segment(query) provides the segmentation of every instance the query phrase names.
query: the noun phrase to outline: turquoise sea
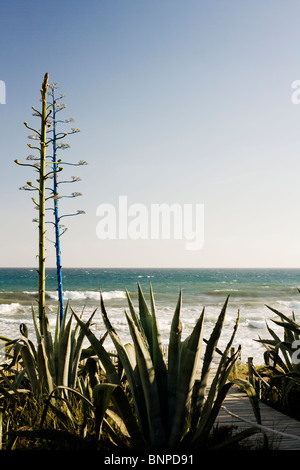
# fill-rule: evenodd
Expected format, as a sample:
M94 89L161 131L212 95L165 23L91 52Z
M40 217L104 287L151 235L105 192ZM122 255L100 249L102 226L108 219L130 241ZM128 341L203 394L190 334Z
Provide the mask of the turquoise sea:
M182 311L183 337L188 335L205 306L205 324L204 337L208 336L227 296L231 295L220 346L225 345L231 334L238 310L240 310L241 317L236 339L235 346L242 345L242 360L246 361L248 356L252 356L257 364L262 362L263 347L253 340L269 337L266 327L266 321L274 328L271 319L276 317L266 306L266 304L291 316L293 311L300 321L300 295L298 291L300 284L300 269L124 269L66 268L62 271L65 302L69 301L73 308L80 313L84 307L84 319L95 309L99 309L94 318L94 329L99 337L104 331L99 304L99 289L101 288L110 319L124 341L129 341L129 336L124 311L127 307L127 301L125 297L125 287L131 293L133 301L137 306L137 282L141 284L147 300L151 281L155 296L159 323L164 344L168 343L170 325L181 288L183 293L183 307ZM31 305L37 306L37 274L35 268L0 268L0 334L13 338L18 337L20 324L25 322L34 341L35 336L31 314ZM46 285L48 314L51 326L55 327L57 307L56 269L48 269ZM110 347L109 339L106 347Z

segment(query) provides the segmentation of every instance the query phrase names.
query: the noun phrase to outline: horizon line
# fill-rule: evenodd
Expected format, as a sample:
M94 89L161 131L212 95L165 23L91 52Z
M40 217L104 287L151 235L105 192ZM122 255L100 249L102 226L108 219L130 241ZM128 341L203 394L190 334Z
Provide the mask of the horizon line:
M138 266L84 266L65 266L61 269L120 269L145 269L143 270L152 269L183 269L181 270L190 269L188 270L196 269L194 270L203 269L258 269L274 269L278 270L291 269L300 270L300 266L237 266L201 266L197 267L193 266L146 266L144 267ZM38 267L32 266L0 266L0 269L27 269L38 270ZM49 266L45 269L56 269L56 266Z

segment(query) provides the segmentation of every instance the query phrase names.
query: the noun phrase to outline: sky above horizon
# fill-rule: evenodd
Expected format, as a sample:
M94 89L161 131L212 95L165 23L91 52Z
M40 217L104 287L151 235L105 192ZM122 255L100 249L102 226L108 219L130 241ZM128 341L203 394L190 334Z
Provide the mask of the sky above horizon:
M45 73L49 72L49 83L58 82L67 107L60 115L64 119L72 116L81 132L66 139L71 147L63 152L63 159L72 162L86 160L89 165L63 171L65 176L76 175L83 180L65 188L64 192L81 191L81 198L61 200L61 213L84 210L87 214L65 219L68 229L61 239L63 267L300 267L300 218L298 214L300 195L300 107L294 99L292 84L300 79L299 30L300 4L297 0L254 0L250 2L235 0L159 0L68 0L47 2L13 0L9 2L2 0L0 4L0 80L5 83L5 104L0 104L1 202L0 267L37 265L38 241L37 227L32 221L37 215L31 200L33 194L17 189L36 177L31 168L18 167L13 160L24 162L31 152L27 147L29 132L22 122L37 126L37 118L32 116L31 106L40 107L40 88ZM138 203L149 211L153 204L204 206L204 244L200 250L187 250L185 239L128 239L101 240L97 234L100 205L109 204L119 212L121 197L127 197L128 207ZM47 266L55 266L53 243L47 242ZM53 230L48 226L47 236L51 239ZM135 218L128 214L128 223Z

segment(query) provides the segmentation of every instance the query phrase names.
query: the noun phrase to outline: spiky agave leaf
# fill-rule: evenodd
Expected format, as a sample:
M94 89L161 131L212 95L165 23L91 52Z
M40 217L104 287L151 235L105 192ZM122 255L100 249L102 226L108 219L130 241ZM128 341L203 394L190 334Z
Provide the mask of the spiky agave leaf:
M163 426L160 404L159 395L155 373L155 371L149 350L145 346L144 342L139 331L130 316L125 312L129 327L130 333L132 337L135 349L136 357L144 395L147 410L148 424L149 422L150 443L152 447L164 446L166 442L166 438Z
M68 381L69 377L69 367L71 347L71 335L72 315L63 331L62 336L61 334L58 347L57 370L57 382L56 382L58 386L67 386L69 385Z
M39 373L39 381L41 389L51 393L54 387L53 378L50 368L49 361L46 351L43 338L37 346L37 366Z
M173 421L169 438L168 445L172 448L176 448L185 432L185 423L192 393L196 374L199 366L203 336L204 308L188 340L184 342L181 352L180 366L177 383L176 392L176 400Z
M107 376L109 382L116 384L121 385L120 379L108 353L103 346L102 342L95 337L94 333L90 329L79 317L73 309L72 311L74 316L76 320L80 326L83 330L91 345L95 353L98 357L101 365Z
M130 360L127 353L128 349L125 348L117 333L113 327L108 317L104 303L102 293L100 293L101 307L102 317L106 328L112 340L126 374L127 379L130 387L139 423L146 436L150 433L149 425L146 414L146 405L144 395L142 392L142 382L140 379L140 372L138 366L134 372L132 358ZM144 338L139 330L138 330L144 344L145 346Z
M172 320L169 340L168 357L168 431L169 433L172 425L176 401L176 391L177 387L179 370L182 326L180 316L181 318L182 298L182 289L180 292L176 308Z
M195 428L199 419L203 404L209 376L213 359L222 330L224 322L228 304L229 296L228 296L223 306L216 322L206 346L205 354L204 355L200 381L200 386L198 392L193 395L194 401L192 404L193 414L192 423L192 427Z
M148 307L141 287L139 283L138 284L138 293L139 311L140 321L142 325L146 337L149 345L151 355L153 358L153 341L152 324L152 320L150 312Z
M113 384L105 384L97 384L93 390L93 400L96 410L96 426L98 437L101 432L101 428L105 415L108 411L108 409L110 404L112 401L118 413L115 417L115 413L109 416L113 416L115 421L118 421L120 416L125 425L129 434L130 438L129 440L138 448L144 449L146 445L137 423L135 415L133 413L124 390L120 386Z
M35 359L30 350L26 344L24 344L21 348L20 352L26 371L28 377L32 386L33 392L35 396L38 396L40 392L40 384L39 382L35 364L37 364L36 363Z
M206 399L205 396L207 382L202 385L200 381L199 391L195 398L192 408L192 428L191 426L192 435L190 441L193 443L197 441L204 441L202 432L209 432L211 428L207 423L209 419L212 427L214 421L209 418L219 392L225 385L230 372L238 356L238 351L235 355L235 357L228 357L230 349L236 333L240 316L238 311L237 319L231 336L224 351L221 355L218 366L211 384ZM222 403L219 399L220 407Z
M83 344L85 337L85 333L77 322L77 327L80 329L75 328L71 336L71 348L69 370L69 386L75 388L78 378L78 369L81 358L83 348ZM96 308L86 323L87 328L89 328L91 324L93 318L97 310Z
M150 297L151 305L152 327L152 358L158 390L161 413L162 418L165 430L167 431L168 425L168 377L166 364L164 358L160 331L157 318L155 302L152 286L150 283Z
M130 295L127 289L125 289L125 291L129 308L131 315L132 318L137 327L143 335L145 340L146 343L147 341L146 336L142 325L140 320L136 312Z
M229 382L227 382L229 374L238 357L239 351L236 351L234 356L229 357L229 353L239 324L240 312L238 312L236 322L230 339L222 355L216 372L203 408L200 412L198 423L191 440L192 445L197 446L203 445L216 419L225 398L232 386L236 385L248 395L256 420L260 425L261 419L259 405L259 401L254 388L248 381L240 379L235 379ZM249 430L250 435L255 431L253 430ZM239 440L244 436L241 433Z

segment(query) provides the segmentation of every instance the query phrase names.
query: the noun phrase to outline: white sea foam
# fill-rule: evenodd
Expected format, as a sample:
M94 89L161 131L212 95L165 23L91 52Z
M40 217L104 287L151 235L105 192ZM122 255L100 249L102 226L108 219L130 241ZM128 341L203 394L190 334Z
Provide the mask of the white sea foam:
M278 304L284 307L286 307L290 309L299 309L300 307L300 302L298 301L277 301Z
M239 292L239 290L237 289L214 289L213 292L225 293L230 292Z
M22 306L18 303L13 303L9 304L0 304L0 314L4 314L13 312L17 310L17 309L21 307Z
M247 319L246 321L246 325L250 327L255 328L262 329L266 327L266 323L264 321L260 321L250 320Z
M69 300L79 300L77 301L89 299L100 301L100 293L97 291L64 291L63 294L64 299ZM116 290L116 291L103 292L102 295L104 300L107 300L121 298L125 298L126 296L125 292ZM58 300L58 293L54 291L46 292L50 299Z

